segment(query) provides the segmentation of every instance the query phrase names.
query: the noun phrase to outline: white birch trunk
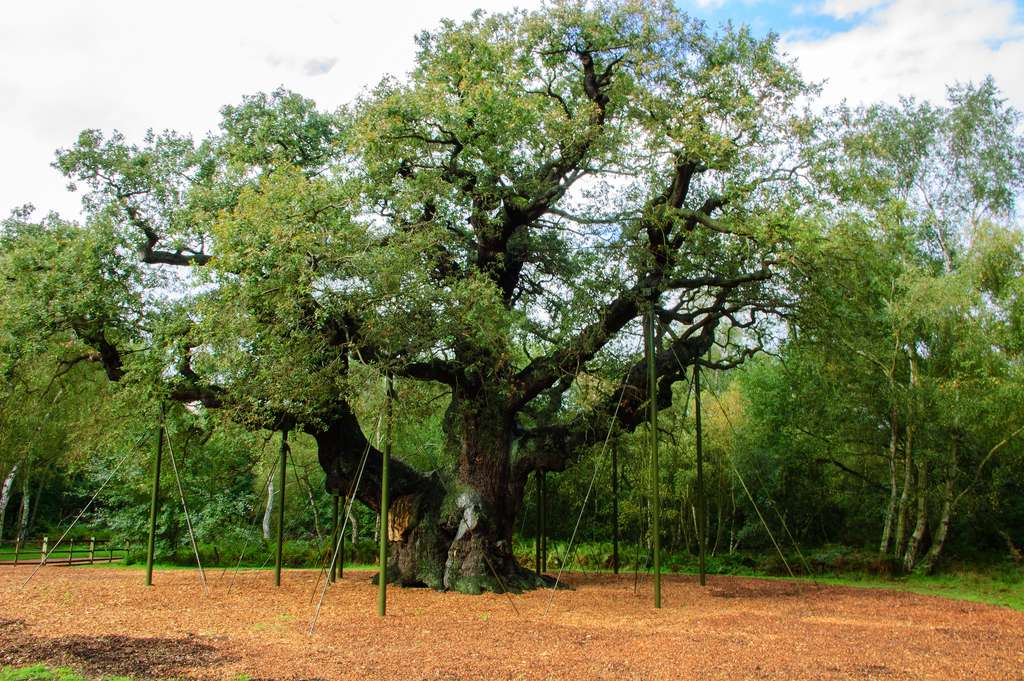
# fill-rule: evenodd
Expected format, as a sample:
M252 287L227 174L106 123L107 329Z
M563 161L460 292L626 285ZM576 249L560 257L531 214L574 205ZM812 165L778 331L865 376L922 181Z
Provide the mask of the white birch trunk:
M267 501L262 522L263 540L270 540L271 536L271 523L274 495L274 476L270 476L267 488Z
M20 516L18 526L16 533L16 539L22 543L25 541L30 518L31 504L30 482L28 476L23 476L23 491L22 495Z
M4 480L0 492L0 540L3 536L3 529L6 510L11 497L11 491L19 465L15 463Z
M347 517L351 532L351 541L354 546L358 541L358 523L354 514L352 513L350 508L347 508Z
M890 424L891 428L888 459L890 478L890 494L885 516L883 530L879 552L882 557L888 553L891 542L893 527L893 520L897 509L898 493L896 451L897 453L897 434L896 411L894 406L890 418Z

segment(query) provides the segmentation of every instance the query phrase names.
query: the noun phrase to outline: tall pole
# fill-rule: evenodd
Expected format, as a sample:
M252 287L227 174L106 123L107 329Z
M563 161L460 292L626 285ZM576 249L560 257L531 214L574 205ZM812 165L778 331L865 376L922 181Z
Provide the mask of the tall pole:
M336 571L337 579L343 578L343 566L345 559L344 532L340 527L338 540L339 544ZM346 514L345 519L339 519L341 526L346 525L346 519L348 518L349 504L349 498L346 494L341 500L341 508L345 510Z
M331 541L329 547L328 560L330 560L338 546L339 532L339 506L340 496L336 493L332 493L332 524ZM335 583L337 573L334 565L329 562L329 569L328 580Z
M280 451L280 485L278 515L277 538L277 542L275 568L275 586L281 586L281 576L283 553L284 525L285 517L285 493L286 481L287 443L288 430L286 429L282 431Z
M535 570L536 576L540 576L542 572L541 565L541 544L543 517L542 516L542 505L541 472L537 469L534 476L536 489L535 490L536 505L535 524Z
M383 617L386 613L386 596L387 574L388 544L389 483L389 462L392 444L393 412L393 379L389 373L386 378L386 433L382 460L381 479L380 525L379 538L379 568L378 615Z
M611 473L612 495L612 534L613 544L612 565L614 574L619 574L619 524L618 501L618 477L617 454L618 447L616 442L613 446L611 452Z
M151 501L149 523L149 530L147 548L145 586L152 586L152 577L154 560L156 523L159 501L159 491L164 433L164 406L161 402L161 411L160 424L158 430L158 438L152 482Z
M654 568L654 608L661 608L660 514L659 466L658 459L657 420L657 388L656 381L654 329L655 321L654 302L652 299L647 316L645 338L649 394L650 445L653 552Z
M697 487L698 521L699 571L699 585L704 586L706 582L705 561L706 533L706 507L703 468L701 409L701 397L699 359L695 359L694 364L695 414Z
M547 506L546 472L540 471L540 488L541 492L540 511L541 541L541 568L543 572L547 572L548 558L546 514Z

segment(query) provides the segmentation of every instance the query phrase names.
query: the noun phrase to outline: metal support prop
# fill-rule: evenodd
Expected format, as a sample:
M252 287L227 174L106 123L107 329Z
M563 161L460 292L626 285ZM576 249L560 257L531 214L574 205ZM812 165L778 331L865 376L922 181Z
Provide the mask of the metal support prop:
M329 545L331 552L333 552L338 543L339 523L339 512L340 496L335 493L332 496L332 524L331 541ZM333 565L329 565L328 581L332 582L336 582L336 571ZM330 560L331 553L329 554L328 560Z
M147 545L145 586L152 586L152 577L154 560L156 523L159 503L159 492L164 434L164 407L161 403L161 417L158 432L158 440L154 465L152 483L148 541Z
M346 514L344 518L340 519L339 538L338 555L336 563L336 571L337 579L343 578L343 567L345 559L344 530L347 523L350 520L354 521L351 515L351 505L352 499L346 494L342 499L341 507L344 509Z
M280 485L278 515L277 540L275 567L275 586L281 586L281 574L283 558L283 548L285 513L285 490L286 484L287 442L288 431L283 429L281 438L280 457Z
M535 492L536 504L535 527L535 572L538 577L542 574L541 563L541 550L542 522L543 521L541 507L542 509L541 473L538 469L534 474L536 488Z
M378 616L385 617L386 609L387 562L388 554L389 472L389 462L392 444L393 418L393 380L390 374L386 378L386 429L381 472L381 492L379 537Z
M541 571L546 573L548 564L547 527L547 521L546 517L547 505L546 473L542 471L540 474L540 524L541 530L540 534L541 538Z
M645 340L649 394L650 452L651 479L652 526L654 573L654 608L661 608L661 567L660 544L660 502L657 421L658 416L654 337L655 316L653 299L646 318Z
M612 534L613 544L612 565L614 574L619 574L619 523L618 500L618 463L617 456L618 444L617 442L612 446L611 453L611 474L612 496Z
M698 516L699 578L699 585L704 586L706 582L705 555L706 551L707 529L705 492L703 470L702 434L701 413L701 397L699 359L695 359L694 364L695 415L696 447L697 498Z

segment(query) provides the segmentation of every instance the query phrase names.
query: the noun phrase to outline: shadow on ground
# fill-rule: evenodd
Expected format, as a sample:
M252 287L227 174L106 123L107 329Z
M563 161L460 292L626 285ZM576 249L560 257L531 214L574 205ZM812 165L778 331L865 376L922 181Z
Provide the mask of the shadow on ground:
M0 666L45 663L70 667L90 675L115 675L139 678L164 678L180 676L185 669L199 671L231 660L224 652L193 637L177 638L154 638L107 635L94 636L70 635L53 638L35 635L29 632L24 620L0 619Z

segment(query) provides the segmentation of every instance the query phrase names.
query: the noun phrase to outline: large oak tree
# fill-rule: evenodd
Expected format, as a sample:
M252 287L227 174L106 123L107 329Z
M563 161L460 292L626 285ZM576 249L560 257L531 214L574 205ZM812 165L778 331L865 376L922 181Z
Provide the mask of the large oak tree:
M152 134L140 145L89 130L56 163L72 182L88 188L85 225L14 217L6 227L31 243L4 263L13 287L5 303L18 320L19 338L67 337L69 354L100 361L110 380L157 386L158 396L223 409L253 428L301 429L315 438L330 489L348 491L367 455L357 498L378 509L382 455L370 440L378 417L360 419L352 401L372 374L442 386L449 396L444 428L452 468L425 472L398 461L391 464L391 579L468 592L497 588L493 573L516 585L533 583L512 559L511 538L526 481L533 471L563 470L614 427L631 431L643 422L648 388L638 340L642 316L653 307L659 322L655 358L658 401L664 406L694 360L727 366L754 352L774 313L788 304L787 257L803 232L804 173L815 128L801 108L813 91L778 52L775 42L728 26L716 32L678 12L670 2L556 2L535 13L481 14L419 35L415 69L405 78L387 78L350 105L326 114L299 96L282 90L224 108L220 131L199 142L173 133Z

